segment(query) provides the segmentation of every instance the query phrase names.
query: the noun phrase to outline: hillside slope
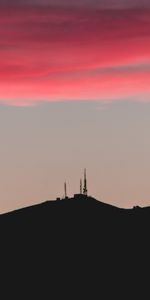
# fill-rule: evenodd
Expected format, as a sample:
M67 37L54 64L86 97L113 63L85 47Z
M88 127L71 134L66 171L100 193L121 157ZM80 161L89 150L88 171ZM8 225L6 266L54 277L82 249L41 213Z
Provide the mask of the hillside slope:
M39 294L39 290L42 289L42 299L45 292L50 298L53 288L55 291L55 297L60 288L63 296L64 296L63 290L68 293L70 287L72 291L69 297L71 300L75 294L77 299L84 299L90 295L92 300L95 292L100 296L105 285L109 285L113 284L115 291L111 291L112 297L116 297L118 291L117 286L123 286L123 294L127 291L129 285L133 285L133 277L138 283L149 269L149 252L150 208L137 208L129 210L120 209L100 202L90 197L79 197L57 201L48 201L44 203L16 211L0 216L0 230L1 254L9 268L6 275L10 274L13 279L14 269L17 274L17 284L26 275L24 293L29 290L29 282L32 283L30 288L34 286L34 297ZM144 266L144 271L139 272L139 269ZM105 296L110 291L105 288ZM30 299L29 295L25 296ZM94 283L94 291L92 286Z

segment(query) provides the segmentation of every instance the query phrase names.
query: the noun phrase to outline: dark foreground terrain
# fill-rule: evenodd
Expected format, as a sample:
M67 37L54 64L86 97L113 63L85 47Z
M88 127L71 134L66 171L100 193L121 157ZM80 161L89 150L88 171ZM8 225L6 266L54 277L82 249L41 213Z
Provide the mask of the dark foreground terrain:
M122 299L124 294L126 299L131 299L135 298L137 294L143 298L146 287L140 291L142 281L146 285L149 280L150 234L150 208L141 208L137 207L130 210L120 209L100 202L90 197L79 195L73 198L55 201L48 201L44 203L16 211L0 216L0 223L1 261L4 265L3 271L1 268L2 277L5 282L15 282L13 285L17 291L21 288L20 300L23 294L26 299L36 299L38 295L42 299L67 298L84 299L88 298L93 299L96 293L98 299L109 299L116 297ZM129 298L129 289L132 289L132 293ZM10 289L5 288L5 293ZM59 292L62 297L57 297ZM112 296L108 298L108 293ZM120 288L122 292L119 294ZM101 296L103 292L105 296Z

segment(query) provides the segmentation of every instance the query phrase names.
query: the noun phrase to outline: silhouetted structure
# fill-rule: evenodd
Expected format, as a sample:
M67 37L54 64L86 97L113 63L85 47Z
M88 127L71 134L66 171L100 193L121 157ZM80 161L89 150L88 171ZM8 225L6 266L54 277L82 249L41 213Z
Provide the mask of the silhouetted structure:
M86 173L86 169L84 169L84 181L83 194L87 196L88 192L87 187L87 182Z
M80 179L80 194L82 194L82 179Z
M64 195L65 199L68 198L67 195L67 186L65 181L64 186Z
M89 195L88 194L87 183L86 171L86 167L84 170L84 178L83 180L84 184L82 187L82 179L80 179L80 184L79 193L73 195L76 196L76 198L80 196L80 195L85 196ZM67 194L67 185L65 181L64 183L64 195L61 199L67 199L69 198ZM61 200L59 199L61 198L56 198L56 200Z

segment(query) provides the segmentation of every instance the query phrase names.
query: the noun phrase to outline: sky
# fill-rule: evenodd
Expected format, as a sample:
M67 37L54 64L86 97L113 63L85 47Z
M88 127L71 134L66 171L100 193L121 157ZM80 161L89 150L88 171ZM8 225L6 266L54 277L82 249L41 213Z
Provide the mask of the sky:
M150 100L150 4L149 0L98 0L48 0L8 1L0 0L0 145L0 160L1 164L0 175L0 211L6 211L36 203L48 198L52 199L63 192L63 180L70 180L70 194L78 190L78 182L85 166L88 170L91 193L106 202L122 207L126 207L134 205L150 205L149 185L149 149L150 145L148 130L149 126Z

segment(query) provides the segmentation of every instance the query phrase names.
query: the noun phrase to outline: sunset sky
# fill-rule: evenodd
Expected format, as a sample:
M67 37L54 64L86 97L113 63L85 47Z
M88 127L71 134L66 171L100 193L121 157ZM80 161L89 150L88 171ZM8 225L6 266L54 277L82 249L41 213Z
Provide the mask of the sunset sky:
M0 0L0 171L0 211L3 212L63 195L63 184L64 180L68 181L68 190L71 195L79 190L79 180L85 166L87 169L89 185L89 193L101 200L122 207L130 207L134 205L150 205L150 140L149 136L150 120L150 0L144 0L22 0L6 1Z

